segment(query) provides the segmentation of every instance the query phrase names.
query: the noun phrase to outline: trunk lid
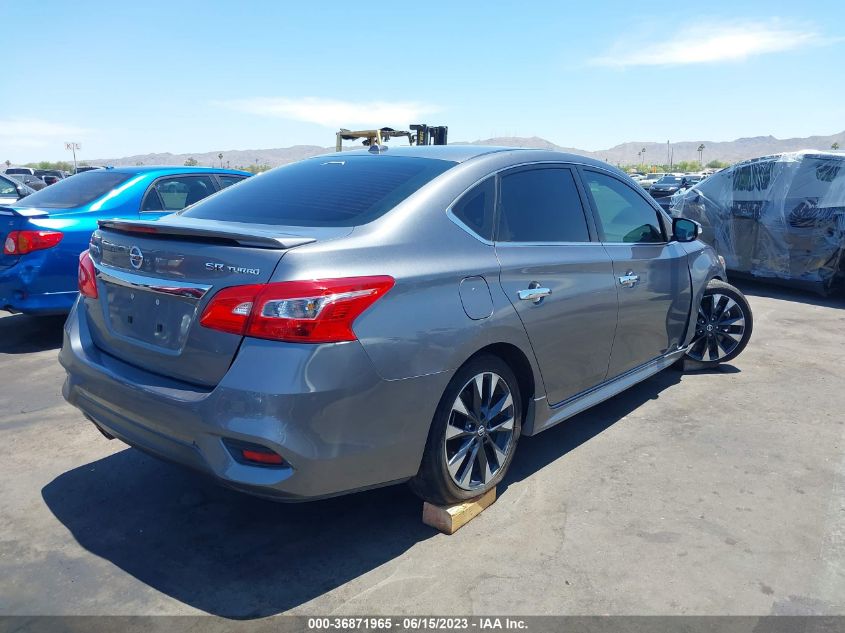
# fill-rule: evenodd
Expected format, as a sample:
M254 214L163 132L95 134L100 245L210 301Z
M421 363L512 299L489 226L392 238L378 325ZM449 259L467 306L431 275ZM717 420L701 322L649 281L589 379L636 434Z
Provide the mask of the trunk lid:
M84 299L79 306L86 312L93 342L99 349L128 363L152 372L206 387L215 386L226 373L242 340L241 336L209 329L200 325L199 320L204 308L216 292L229 286L267 283L287 249L341 234L351 230L296 227L301 230L226 222L198 220L169 216L157 222L108 220L100 222L100 229L92 236L90 252L97 271L98 299Z

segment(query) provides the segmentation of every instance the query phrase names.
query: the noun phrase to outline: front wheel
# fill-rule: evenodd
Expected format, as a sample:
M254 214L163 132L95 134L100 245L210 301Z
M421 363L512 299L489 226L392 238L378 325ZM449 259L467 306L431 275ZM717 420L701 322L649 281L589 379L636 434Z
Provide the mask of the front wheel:
M749 303L742 293L734 286L718 280L711 280L708 284L699 307L693 339L685 357L711 367L729 361L736 357L743 351L751 337L753 326L753 317Z
M441 505L457 503L480 496L496 486L503 477L513 457L521 429L522 403L517 380L509 366L497 356L484 355L471 360L456 372L446 389L437 408L429 434L419 472L410 484L415 493L426 501Z

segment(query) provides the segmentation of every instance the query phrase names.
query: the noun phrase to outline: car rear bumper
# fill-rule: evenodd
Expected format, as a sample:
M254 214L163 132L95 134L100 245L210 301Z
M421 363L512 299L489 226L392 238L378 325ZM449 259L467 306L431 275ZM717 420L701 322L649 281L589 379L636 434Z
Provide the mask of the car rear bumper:
M325 497L406 480L416 474L437 402L451 375L447 372L389 382L381 378L358 341L327 345L308 345L245 339L228 373L214 389L199 388L144 371L100 351L92 342L83 311L74 309L66 322L60 361L67 373L62 395L107 433L156 456L208 473L224 484L256 495L294 501ZM274 468L237 462L225 441L245 442L271 449L284 458L284 466Z
M15 265L0 270L0 309L31 314L54 314L67 313L71 308L78 294L75 290L67 290L75 285L75 269L64 279L59 280L52 274L45 279L40 270L40 266L32 264L22 257Z

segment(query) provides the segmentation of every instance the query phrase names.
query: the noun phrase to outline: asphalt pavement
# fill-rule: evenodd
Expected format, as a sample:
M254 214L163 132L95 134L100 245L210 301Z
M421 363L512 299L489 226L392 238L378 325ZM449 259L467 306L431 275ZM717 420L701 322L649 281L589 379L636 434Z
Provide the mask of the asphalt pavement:
M208 479L106 439L60 396L64 372L57 362L63 319L4 315L0 321L0 615L69 614L212 614L242 620L278 614L755 614L845 614L845 297L829 298L750 282L742 283L754 310L755 334L744 354L719 371L684 373L670 369L535 438L523 438L497 502L453 536L442 535L420 523L422 504L403 485L307 504L287 505L256 499L219 487Z

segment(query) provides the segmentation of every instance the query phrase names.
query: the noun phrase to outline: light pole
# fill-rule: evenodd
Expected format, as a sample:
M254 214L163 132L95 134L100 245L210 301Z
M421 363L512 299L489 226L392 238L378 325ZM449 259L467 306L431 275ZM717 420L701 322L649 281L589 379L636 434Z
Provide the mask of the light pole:
M671 171L671 167L670 148L670 142L671 141L667 140L667 164L669 168L670 172Z
M74 169L74 173L78 172L77 171L77 163L76 150L81 149L81 145L76 142L65 142L65 149L73 152Z

